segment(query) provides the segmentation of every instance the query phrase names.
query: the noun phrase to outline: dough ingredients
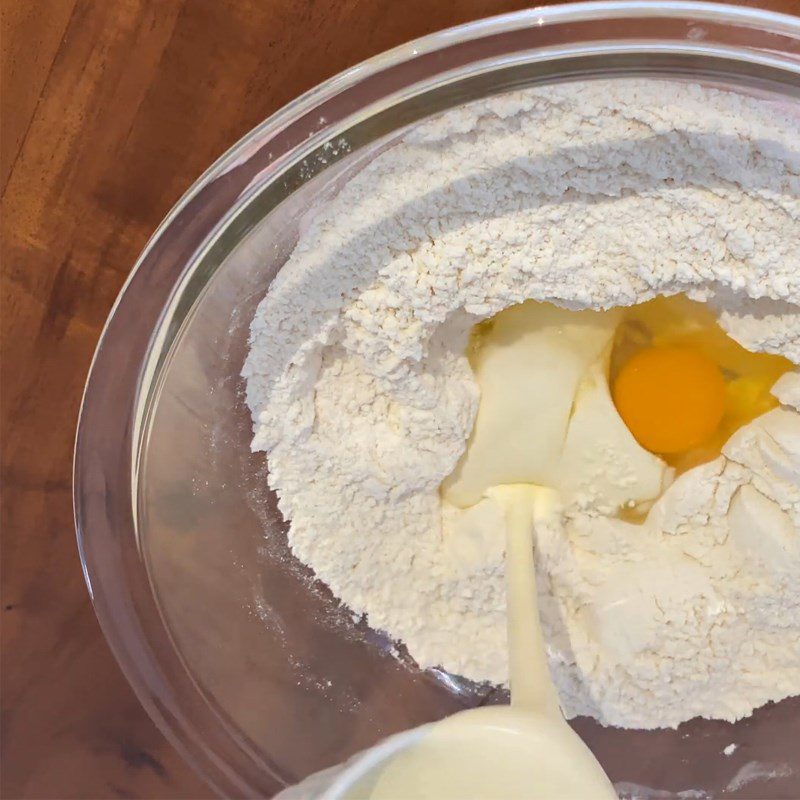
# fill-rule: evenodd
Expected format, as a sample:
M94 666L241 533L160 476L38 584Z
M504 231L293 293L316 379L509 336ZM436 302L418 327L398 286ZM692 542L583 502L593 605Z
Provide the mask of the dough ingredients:
M728 334L750 350L781 354L800 365L800 118L795 110L768 101L677 82L623 80L529 89L459 107L413 128L378 155L317 212L256 312L244 371L255 430L252 448L265 451L293 551L352 610L405 644L421 667L437 666L477 681L508 682L502 523L490 502L460 508L441 499L440 487L459 462L475 424L480 392L465 352L473 325L530 298L574 310L625 307L679 292L709 305ZM590 492L566 498L560 515L537 530L536 553L540 611L550 666L566 715L588 714L607 724L643 728L673 726L696 715L734 721L769 701L800 693L800 373L782 376L772 391L781 404L733 433L716 459L684 472L662 492L642 524L626 521Z

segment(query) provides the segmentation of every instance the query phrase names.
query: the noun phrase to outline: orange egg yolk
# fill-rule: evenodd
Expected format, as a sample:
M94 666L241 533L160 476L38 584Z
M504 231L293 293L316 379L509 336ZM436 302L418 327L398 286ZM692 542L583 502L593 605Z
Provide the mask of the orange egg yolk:
M679 453L701 445L713 436L719 426L725 412L726 388L722 373L714 361L696 350L684 347L654 346L640 350L622 365L613 387L613 395L617 410L633 435L642 446L654 453L669 454Z

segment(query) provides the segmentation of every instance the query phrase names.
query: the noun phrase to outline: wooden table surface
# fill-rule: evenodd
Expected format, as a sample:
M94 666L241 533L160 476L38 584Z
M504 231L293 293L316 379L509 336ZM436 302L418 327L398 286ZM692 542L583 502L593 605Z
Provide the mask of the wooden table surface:
M2 0L2 126L0 176L3 205L2 231L2 798L205 798L211 794L151 723L126 683L102 637L84 585L74 539L70 479L73 438L82 388L100 329L138 252L166 212L210 162L261 120L302 91L363 58L435 29L528 5L516 0L93 0ZM774 0L760 5L800 14L798 0Z

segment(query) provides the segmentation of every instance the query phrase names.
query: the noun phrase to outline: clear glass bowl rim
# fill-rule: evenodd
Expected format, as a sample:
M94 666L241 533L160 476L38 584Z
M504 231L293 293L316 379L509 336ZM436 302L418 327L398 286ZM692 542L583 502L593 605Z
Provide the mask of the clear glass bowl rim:
M619 0L615 2L579 3L539 7L480 20L425 36L369 59L327 80L282 108L232 146L195 182L163 220L143 250L113 306L94 355L81 406L75 450L73 497L78 546L85 578L103 633L137 696L161 730L216 791L225 796L262 796L280 787L279 770L227 726L208 706L190 676L178 677L181 663L155 604L141 551L136 521L136 467L149 396L186 308L179 305L182 287L226 227L254 196L323 142L331 139L354 115L320 125L309 122L317 110L376 75L406 68L423 57L462 44L530 29L621 19L641 21L652 33L638 46L641 53L678 41L658 38L658 22L664 19L729 26L748 33L764 47L731 49L731 56L765 61L800 74L800 18L751 8L708 3ZM209 200L237 165L252 162L269 147L270 161L255 165L250 175L242 176L222 206ZM774 37L793 46L780 52L767 47ZM681 46L703 52L708 43L684 41ZM295 124L297 137L282 144L280 137ZM613 41L594 42L596 51L613 50ZM200 217L193 206L203 201L210 212ZM414 93L420 82L409 81L406 90ZM588 42L574 41L577 49Z

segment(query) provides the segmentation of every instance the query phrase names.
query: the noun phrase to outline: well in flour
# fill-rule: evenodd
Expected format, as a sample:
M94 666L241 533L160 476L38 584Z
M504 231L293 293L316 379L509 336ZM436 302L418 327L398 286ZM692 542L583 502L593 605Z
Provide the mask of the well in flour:
M455 513L440 501L439 486L461 458L479 403L477 387L464 351L473 324L525 299L546 300L573 309L625 306L680 292L710 304L731 336L750 349L781 354L800 364L800 123L796 109L694 85L652 81L619 81L540 88L496 97L450 111L413 129L353 178L312 222L262 302L252 323L250 352L244 370L255 429L253 448L266 450L293 552L352 609L405 644L421 667L438 665L474 680L507 681L502 544L474 536L473 548L454 547ZM763 703L800 692L800 376L789 373L774 390L782 405L738 431L715 460L685 472L656 503L645 525L632 525L590 507L567 508L560 521L539 531L537 553L540 605L552 671L567 715L590 714L605 723L633 727L672 726L695 715L735 720Z

